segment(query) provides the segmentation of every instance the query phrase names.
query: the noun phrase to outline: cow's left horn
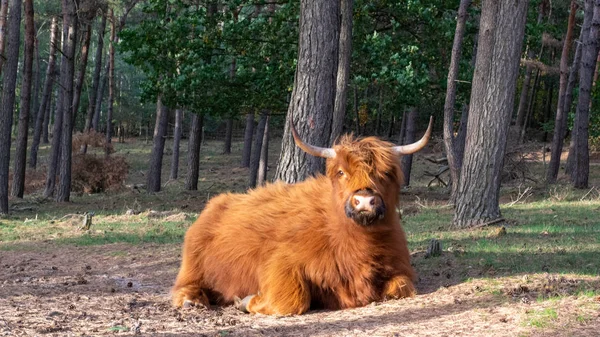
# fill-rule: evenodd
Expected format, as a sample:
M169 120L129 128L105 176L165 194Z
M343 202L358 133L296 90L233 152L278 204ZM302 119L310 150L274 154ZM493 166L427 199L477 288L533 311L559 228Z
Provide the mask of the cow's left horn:
M337 155L333 148L325 148L314 146L304 142L300 137L297 132L294 126L292 119L290 119L290 126L295 143L299 147L304 151L309 154L318 157L329 158L333 158Z
M433 124L433 116L431 116L428 128L424 136L418 141L414 143L405 145L397 146L393 146L393 150L396 154L400 154L405 155L412 154L420 150L426 146L430 138L432 130Z

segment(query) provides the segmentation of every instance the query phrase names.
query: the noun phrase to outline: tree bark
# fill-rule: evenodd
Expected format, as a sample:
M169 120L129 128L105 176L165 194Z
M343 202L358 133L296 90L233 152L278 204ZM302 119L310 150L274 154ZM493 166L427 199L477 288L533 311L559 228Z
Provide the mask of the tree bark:
M579 40L569 78L569 88L565 100L565 104L570 112L573 99L573 90L579 79L578 75L580 68L582 49L583 44L589 33L589 30L593 14L593 10L588 10L589 3L585 3L586 6L584 10L584 19L580 33ZM575 149L576 129L574 126L571 132L569 150L567 160L565 167L565 174L572 175L575 165ZM575 113L575 126L577 123L577 114Z
M560 68L559 95L555 120L555 124L551 149L551 156L548 168L546 172L546 182L552 184L556 182L560 164L560 160L562 152L567 120L568 110L566 110L565 101L568 84L568 63L569 51L571 47L572 38L575 21L575 16L578 6L574 0L572 0L571 5L567 31L561 55Z
M415 142L416 128L416 123L418 115L418 111L416 107L410 107L407 115L406 128L406 132L403 144L410 144ZM401 161L401 168L403 175L403 186L409 186L410 182L410 178L412 165L413 154L402 156Z
M106 132L106 143L109 144L112 142L112 123L114 103L114 90L115 86L114 81L115 57L114 45L116 41L116 19L111 8L109 15L110 15L111 19L111 24L109 52L109 61L108 84L108 105L107 109ZM160 178L159 181L159 185L156 191L160 190ZM161 151L161 161L162 159L162 149Z
M526 132L528 127L530 123L530 118L533 114L533 112L536 108L537 102L536 98L538 92L539 84L541 77L539 68L538 70L537 68L533 87L531 87L529 94L528 100L527 111L524 119L523 124L519 129L520 130L519 135L518 144L523 144L525 137Z
M464 35L467 17L467 11L472 0L461 0L457 15L457 22L455 31L447 82L446 96L444 106L444 144L452 183L450 200L453 202L456 197L456 191L458 184L462 163L458 158L453 127L454 123L454 115L456 96L456 82L458 79L459 68L462 49L462 43Z
M336 90L331 134L329 144L333 145L336 140L342 133L346 114L348 85L349 81L350 68L350 64L352 53L352 37L353 15L353 4L354 0L340 0L341 24L339 35L339 50L336 83Z
M183 111L180 109L176 109L175 114L174 138L173 143L173 148L172 161L171 166L170 179L174 180L178 178L179 157L180 143L181 138L182 134L182 123Z
M23 198L25 183L27 142L29 127L28 127L31 104L32 92L32 75L35 34L33 0L24 0L25 22L25 31L23 71L21 90L19 118L18 125L18 132L16 140L16 147L13 174L13 181L11 195L19 198Z
M96 99L95 109L91 128L97 131L102 131L99 129L100 123L100 118L104 93L105 93L109 75L110 67L110 62L106 62L105 68L104 70L104 74L101 79L101 83L99 84Z
M73 111L74 88L76 43L77 39L78 18L77 15L78 0L62 0L63 6L63 25L67 27L68 34L63 42L63 57L61 65L61 81L63 100L62 114L64 114L63 121L60 154L60 160L58 170L60 179L56 196L56 202L68 202L70 198L71 182L72 150L72 133Z
M234 118L230 117L226 120L226 133L224 141L223 150L223 154L229 154L231 153L232 135L233 123L233 119Z
M40 62L39 39L35 35L36 28L34 23L34 61L33 76L33 91L32 95L33 105L32 110L35 114L39 109L39 104L40 104L39 100L41 81L40 66ZM36 119L37 115L32 116L32 121Z
M80 66L76 79L74 92L73 97L72 110L72 118L71 127L74 128L79 108L80 102L81 93L84 83L87 66L91 36L92 26L90 22L85 25L85 33L83 37L81 48L81 52L79 58L80 62L79 66Z
M160 95L157 100L156 115L156 119L153 140L153 145L149 165L149 169L147 175L147 192L159 192L161 188L161 181L162 165L165 141L168 124L168 108L162 104Z
M403 111L399 135L398 138L398 144L404 144L404 139L406 134L406 130L407 116L406 111Z
M242 154L242 158L241 167L249 167L252 147L253 134L254 130L254 112L248 112L246 116L246 124L245 129L244 142Z
M574 128L576 129L575 146L575 165L571 177L575 188L587 188L589 176L589 146L588 142L589 130L589 114L591 98L592 84L599 48L598 39L600 35L600 0L586 0L586 10L593 7L593 15L588 36L584 41L582 49L582 55L580 72L579 93L575 123Z
M513 108L515 88L517 78L528 4L527 0L505 2L503 1L483 0L482 5L478 51L472 87L464 160L457 191L454 225L461 228L474 226L500 217L499 200L500 176L507 140L507 135Z
M200 152L202 140L203 116L204 115L192 114L192 121L190 129L188 144L188 173L186 177L185 186L185 190L197 190L198 188L199 169L200 157Z
M394 129L395 119L395 114L390 112L390 117L388 125L387 138L390 139L392 138Z
M268 111L262 111L260 119L257 128L256 132L256 136L254 140L253 150L250 162L249 188L255 188L257 185L257 179L260 161L261 157L262 145L264 137L265 129L268 116Z
M98 38L96 50L94 72L92 78L92 86L89 92L89 101L84 128L84 132L87 133L91 129L94 116L95 109L97 104L96 99L98 95L98 91L102 67L102 63L104 40L104 35L106 27L107 19L106 15L102 15L101 23L98 29ZM86 144L82 149L82 153L86 153L87 149Z
M257 177L256 186L261 186L265 185L267 181L268 163L268 157L269 137L270 139L269 132L269 124L270 116L267 116L265 124L261 149L260 154L260 159L258 169Z
M56 50L56 46L58 38L58 26L56 17L52 17L50 29L50 42L48 64L46 71L46 75L42 97L41 103L37 113L32 142L29 161L29 165L32 169L37 167L37 158L40 140L42 134L46 112L51 104L52 87L53 87L55 76Z
M317 146L328 147L331 133L331 124L334 106L338 57L340 20L340 5L338 1L301 0L298 57L294 86L286 120L279 164L276 171L275 178L289 183L293 183L304 179L309 176L324 171L324 159L309 156L296 146L292 138L289 126L292 121L301 136L307 142Z
M20 42L20 34L21 12L22 3L21 0L9 0L8 7L8 15L6 24L8 29L6 52L6 62L3 77L2 98L0 106L0 214L8 214L9 210L8 201L8 182L11 142L11 132L13 120L13 112L15 100L15 93L17 77Z
M0 5L0 75L2 74L3 66L6 58L5 51L6 42L5 44L6 38L6 29L8 9L8 0L1 0Z

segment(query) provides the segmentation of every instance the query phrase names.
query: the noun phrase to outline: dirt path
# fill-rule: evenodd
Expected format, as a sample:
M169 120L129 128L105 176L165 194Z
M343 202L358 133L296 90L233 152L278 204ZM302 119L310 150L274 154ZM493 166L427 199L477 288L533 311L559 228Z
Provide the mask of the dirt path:
M549 283L544 278L553 280L559 287L584 281L566 277L559 278L551 275L539 276L540 280L528 280L529 288L513 291L520 278L497 278L492 282L494 290L488 291L490 280L477 280L444 287L442 281L423 277L419 286L423 294L411 299L384 302L357 309L332 312L321 311L293 317L276 317L243 314L230 307L223 308L176 310L170 306L168 293L177 271L179 260L179 245L137 245L118 244L84 247L58 247L48 243L36 243L9 251L0 251L0 336L88 336L111 335L174 336L469 336L598 336L600 329L600 298L567 296L551 304L558 309L558 316L546 327L532 327L528 323L536 312L542 312L549 303L535 301L536 287L547 287ZM581 322L573 322L572 314L583 315ZM600 278L592 278L587 281L600 285Z

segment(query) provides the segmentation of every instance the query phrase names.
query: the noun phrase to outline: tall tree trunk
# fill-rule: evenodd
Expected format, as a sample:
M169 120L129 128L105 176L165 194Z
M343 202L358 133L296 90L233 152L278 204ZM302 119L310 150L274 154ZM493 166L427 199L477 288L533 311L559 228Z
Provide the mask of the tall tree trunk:
M567 116L569 110L566 110L565 101L568 85L568 80L567 76L569 71L568 64L569 51L571 47L572 38L575 21L575 17L578 7L575 0L571 0L571 5L567 31L561 55L560 68L559 97L557 105L557 110L555 120L555 125L551 149L551 156L546 176L546 182L551 184L555 183L558 175L566 127Z
M304 179L308 176L324 171L324 159L309 156L296 146L292 138L289 126L292 121L302 138L310 144L323 147L329 146L331 127L335 96L340 18L340 3L336 1L301 0L298 59L294 86L286 120L279 164L276 171L275 178L289 183L293 183Z
M223 152L223 154L230 154L231 152L232 137L233 121L233 117L229 117L226 121L226 133L224 141Z
M464 35L467 17L467 10L472 0L461 0L458 11L457 20L451 57L447 81L447 87L444 108L444 143L452 184L450 201L454 202L456 195L456 191L460 175L460 171L462 164L457 157L457 148L455 144L455 139L453 127L454 123L454 115L456 96L456 83L458 79L459 68L462 49L462 43Z
M56 102L56 98L52 96L52 91L51 91L48 103L48 105L45 112L42 127L42 142L45 144L49 144L49 126L51 117L52 109L52 108ZM54 73L53 76L57 76Z
M406 111L404 109L402 116L401 124L398 139L398 144L404 144L404 141L406 133L407 115Z
M269 134L269 124L270 116L267 116L265 124L261 149L260 154L260 159L258 167L256 186L261 186L265 185L267 181L268 164L268 160Z
M0 75L2 74L3 66L4 62L6 58L5 52L6 30L7 19L8 9L8 0L1 0L0 3Z
M589 114L591 98L592 84L598 54L599 46L598 39L600 35L600 0L586 0L586 11L589 7L593 8L593 15L589 33L583 44L580 74L579 93L576 116L577 115L574 127L576 129L575 146L575 165L571 177L575 188L587 188L589 176L589 146L588 142L589 130Z
M48 63L46 71L46 75L42 97L41 103L37 113L32 142L29 161L29 165L32 169L37 167L37 159L40 140L44 126L44 120L46 117L48 109L51 105L52 90L54 82L55 76L56 52L56 47L58 40L58 26L56 17L52 17L50 29L50 42ZM46 132L47 130L47 123L46 125Z
M565 110L570 112L572 108L571 106L573 102L573 90L579 79L578 75L580 68L582 49L583 44L589 33L593 11L586 9L584 11L584 20L580 32L579 41L577 45L576 51L570 73L568 87L565 99ZM570 141L567 160L565 167L565 174L571 175L575 166L575 150L576 128L572 128L570 136ZM577 116L575 113L575 121L577 120Z
M538 91L540 79L541 79L540 70L537 68L533 87L531 87L528 99L527 111L522 125L520 128L520 132L518 142L518 144L523 144L525 137L526 132L528 127L530 123L530 118L533 114L533 111L536 110L537 101L536 99Z
M199 171L200 153L202 138L203 119L203 115L192 113L192 121L189 134L188 147L188 163L187 161L188 171L185 183L185 190L197 190L198 186Z
M85 74L86 72L91 38L92 26L90 22L85 25L85 33L83 37L80 56L79 58L80 62L79 66L80 66L76 79L74 92L73 97L72 110L72 118L71 127L74 128L79 108L80 102L81 93L85 79Z
M261 114L261 116L257 128L256 132L256 136L254 140L253 150L250 163L249 188L255 188L257 185L257 179L262 148L262 145L264 137L265 128L268 116L268 113L265 109Z
M98 95L98 91L102 66L102 61L104 41L104 35L106 27L107 19L107 15L102 15L101 23L98 29L98 39L96 49L94 72L92 78L92 85L89 91L89 100L84 128L84 133L88 133L91 128L95 110L97 104L96 99ZM82 149L82 153L86 153L87 149L87 145L84 145Z
M253 134L254 130L254 112L248 112L246 116L246 124L245 129L244 142L242 154L242 160L241 167L249 167L251 154Z
M116 41L116 19L111 8L109 13L111 20L110 42L109 49L109 61L108 84L108 105L107 110L106 133L106 142L107 144L111 143L112 139L112 123L114 103L114 90L115 86L114 81L115 57L114 45ZM158 190L155 191L160 190L160 177L159 181ZM161 161L162 159L162 149L161 151Z
M394 129L395 119L395 114L391 112L390 113L390 118L388 124L387 138L390 139L392 138Z
M106 62L104 73L99 84L97 93L96 97L96 101L94 115L92 120L92 124L91 128L97 131L102 131L99 129L100 125L100 118L104 93L105 93L109 75L110 67L110 62Z
M161 179L163 155L164 151L165 139L167 133L168 121L168 108L162 104L160 95L157 100L156 115L156 120L153 139L153 145L149 165L149 169L147 175L147 192L158 192L161 188Z
M18 126L18 132L16 140L16 146L13 175L13 181L11 195L22 198L24 193L25 179L27 141L29 128L28 127L31 104L32 92L32 75L35 34L33 0L24 0L25 20L25 31L23 73L21 89L20 108Z
M527 0L500 2L492 0L483 0L482 5L478 51L472 87L464 160L458 185L454 221L455 226L462 228L477 225L500 217L499 201L500 181L500 173L503 163L513 104L528 4Z
M407 115L406 128L406 132L403 144L411 144L415 142L416 127L416 123L418 115L418 111L416 107L410 107ZM402 156L401 161L401 169L404 177L403 182L403 186L409 186L410 182L410 178L412 165L413 154Z
M182 134L182 123L183 111L180 109L176 109L175 114L174 138L173 143L173 148L172 161L171 166L170 179L174 180L178 178L179 156L180 142Z
M20 42L20 34L21 12L22 3L21 0L9 0L8 7L8 16L7 21L8 31L6 51L6 65L3 76L2 97L0 108L0 214L8 214L9 210L8 201L8 182L11 142L11 131L13 120L13 112L15 100L15 92L17 77Z
M342 133L345 119L347 102L347 91L349 81L351 54L352 56L352 37L353 15L353 4L354 0L340 0L341 20L341 25L339 33L339 50L336 83L336 90L333 115L332 124L332 129L329 143L331 146Z
M33 105L32 110L35 114L39 109L39 98L41 82L40 66L40 62L39 39L35 35L35 22L34 25L34 56L33 81L33 91L32 95ZM32 120L35 120L36 115L32 116Z
M63 58L61 66L61 81L63 100L62 114L64 114L63 121L60 154L60 160L58 170L60 179L56 196L56 201L61 202L68 202L70 198L71 184L72 148L72 133L73 111L75 62L78 21L77 12L78 0L62 0L63 6L63 25L68 27L68 34L63 44Z

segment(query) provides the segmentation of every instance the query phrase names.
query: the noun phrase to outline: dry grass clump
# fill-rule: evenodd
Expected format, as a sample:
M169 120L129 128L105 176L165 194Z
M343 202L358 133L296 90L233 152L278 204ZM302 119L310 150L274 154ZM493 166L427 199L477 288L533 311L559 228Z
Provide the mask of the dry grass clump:
M129 170L129 166L123 156L100 156L85 154L78 154L73 156L72 175L72 190L87 193L97 193L113 189L117 189L122 186L124 181L127 176Z
M95 131L93 129L85 133L78 132L73 136L72 143L72 148L73 154L80 153L83 146L95 148L100 148L104 149L105 153L109 154L115 152L112 143L106 143L106 139L105 134Z

